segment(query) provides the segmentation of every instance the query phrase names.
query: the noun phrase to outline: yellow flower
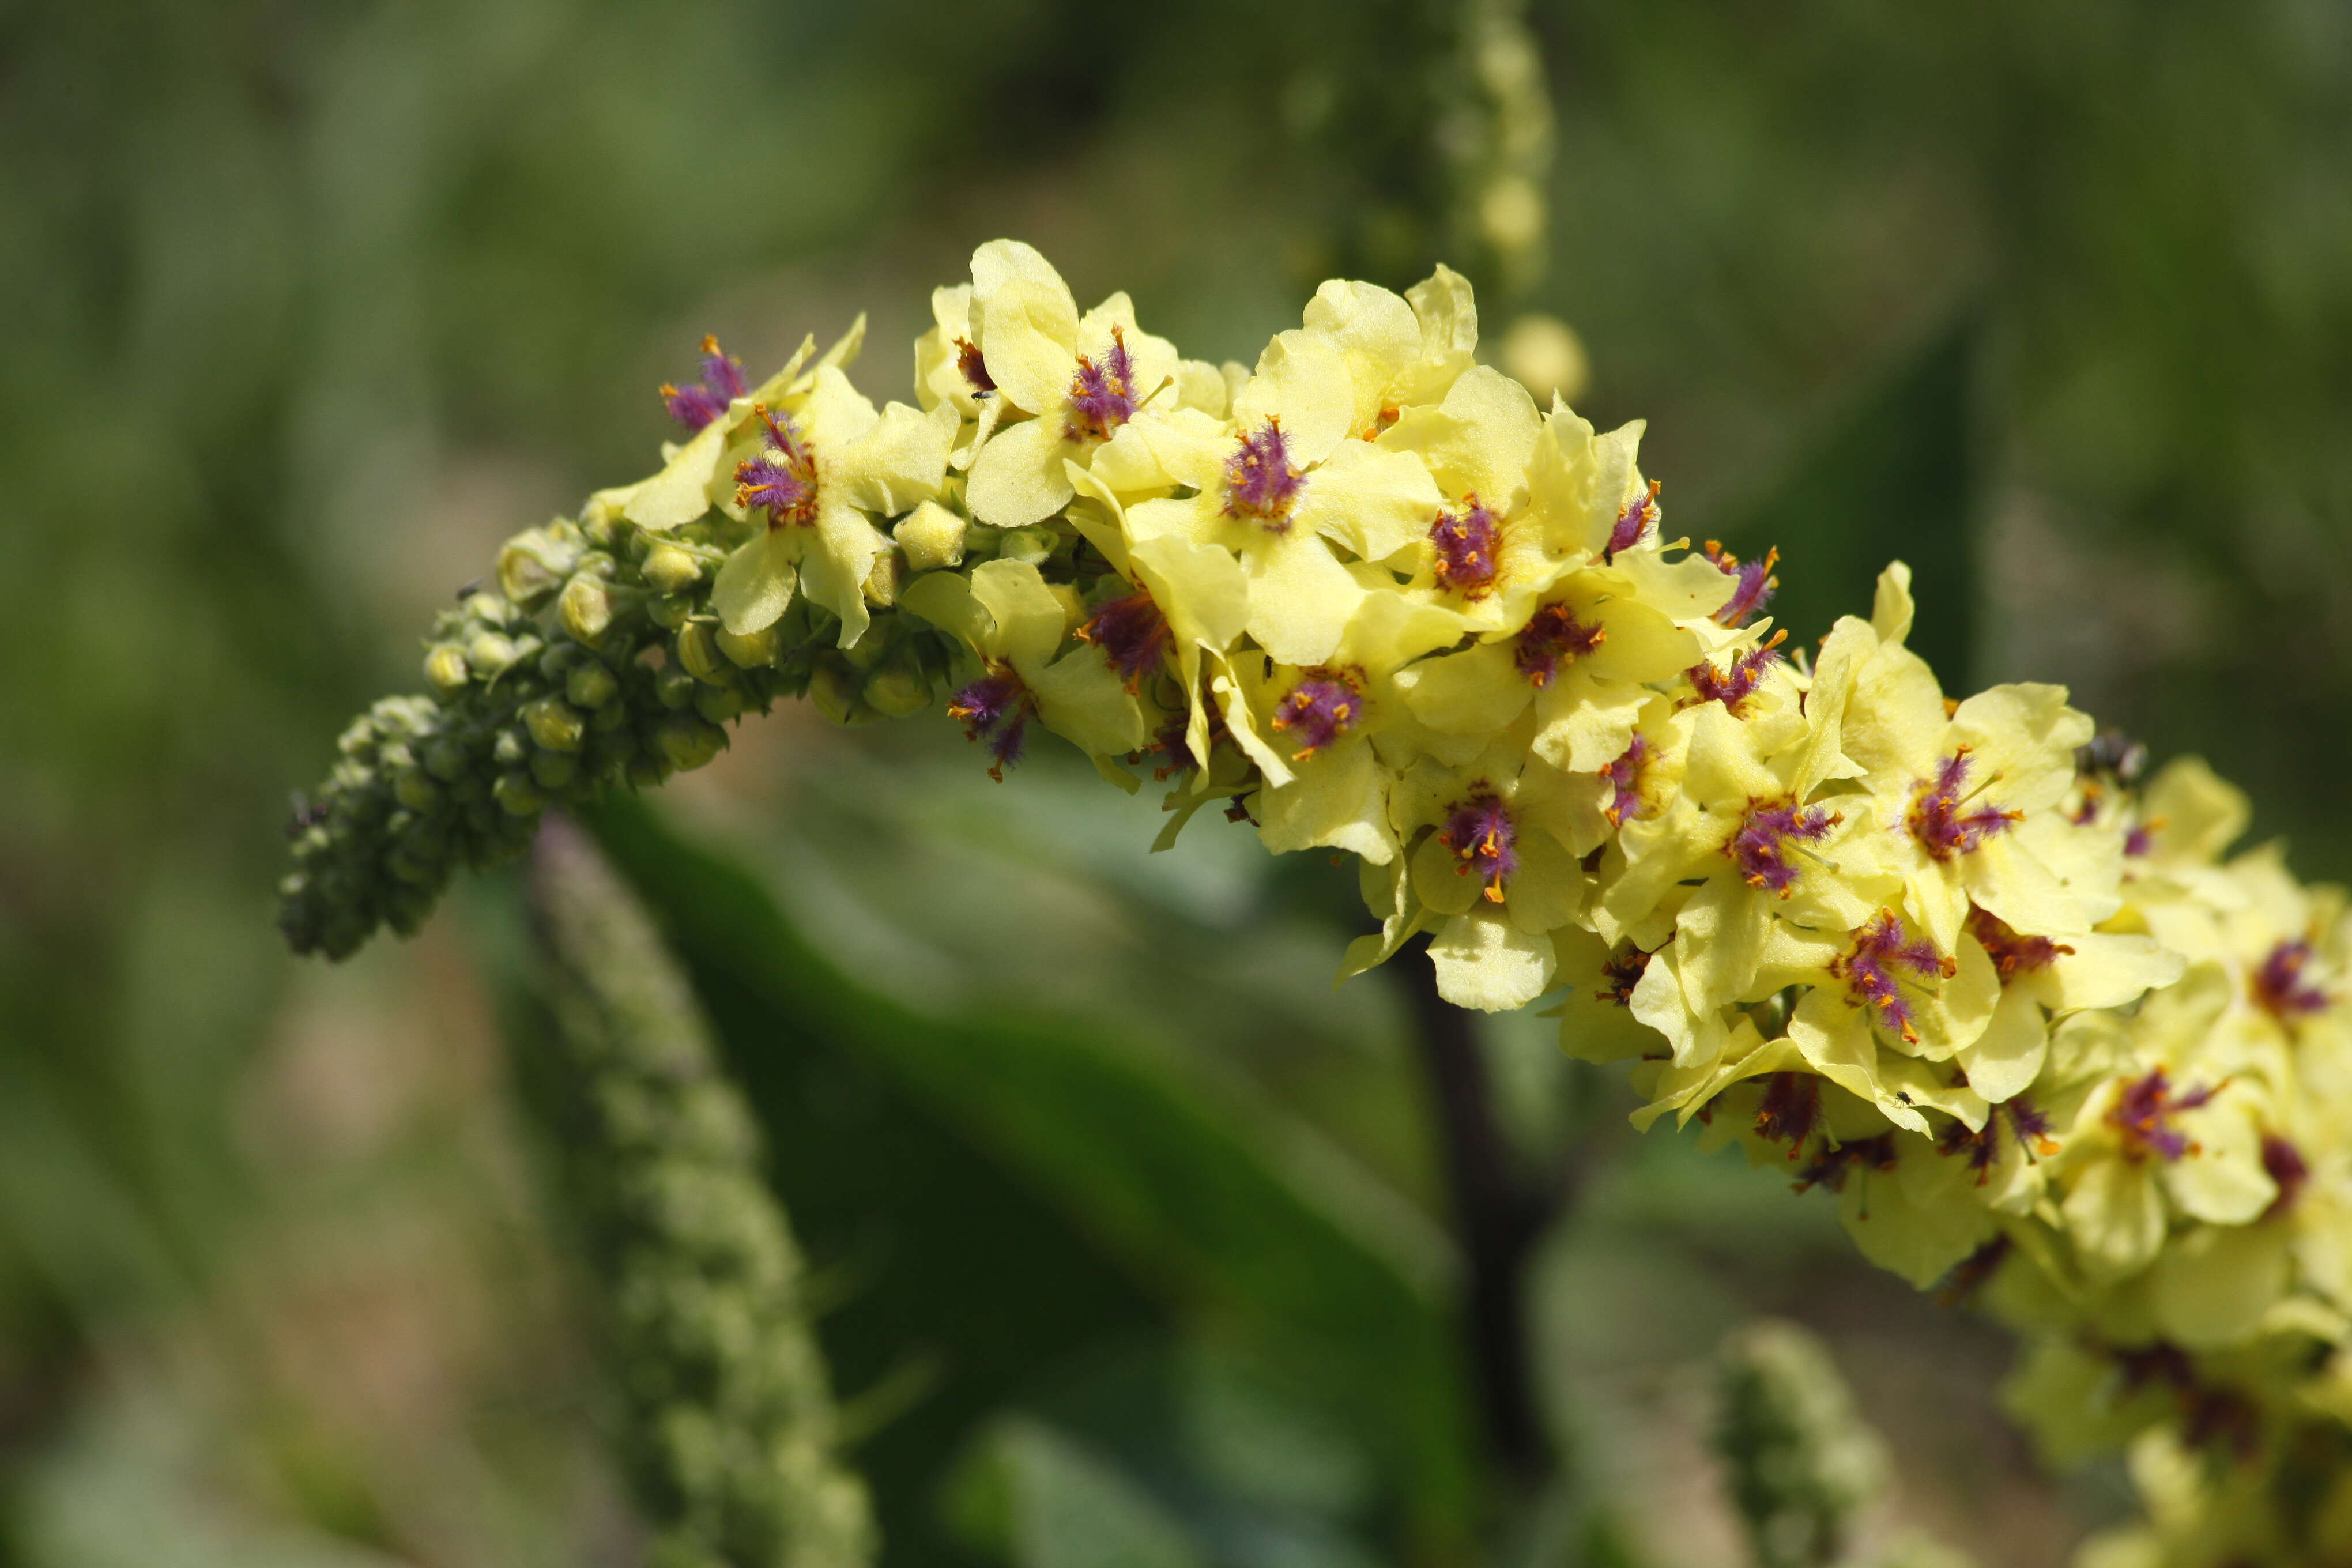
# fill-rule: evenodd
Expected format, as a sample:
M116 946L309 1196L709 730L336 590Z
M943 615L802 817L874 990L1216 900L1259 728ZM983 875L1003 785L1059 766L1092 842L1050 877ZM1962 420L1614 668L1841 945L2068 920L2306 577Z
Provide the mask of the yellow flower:
M895 402L879 414L835 366L822 364L805 384L773 405L755 405L748 442L739 443L735 494L721 506L732 517L751 520L759 531L728 557L714 584L713 602L729 632L754 635L777 620L802 585L811 600L841 618L840 647L854 646L870 621L864 590L877 556L891 546L876 521L907 512L939 493L957 423L952 409L943 404L927 415Z

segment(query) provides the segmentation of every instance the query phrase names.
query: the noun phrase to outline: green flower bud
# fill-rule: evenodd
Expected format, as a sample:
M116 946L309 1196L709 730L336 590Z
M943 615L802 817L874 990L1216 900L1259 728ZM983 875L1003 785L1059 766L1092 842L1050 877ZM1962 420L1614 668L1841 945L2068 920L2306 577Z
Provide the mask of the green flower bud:
M672 662L664 666L655 676L655 689L657 700L663 707L672 710L682 710L691 701L697 683L690 672L677 663Z
M562 524L570 539L552 538L550 531L534 531L516 536L503 547L497 561L497 576L502 592L516 605L526 605L553 590L572 570L579 554L576 531Z
M626 770L626 777L631 787L640 791L659 786L666 780L671 770L665 757L656 752L642 752L631 758Z
M466 661L487 680L494 680L517 660L520 652L515 641L498 632L485 630L476 634L470 640L465 651Z
M530 764L531 774L538 784L551 790L560 790L572 784L578 775L579 767L577 756L564 752L543 751L534 754Z
M604 708L618 693L620 684L610 669L602 664L591 662L575 668L566 681L566 696L573 705L591 711Z
M862 588L863 595L868 605L877 608L889 608L895 605L903 573L899 556L895 550L885 549L877 552Z
M838 664L828 662L817 666L812 672L807 692L808 699L823 717L835 724L846 726L856 723L863 680L857 672Z
M1041 565L1051 557L1056 541L1050 531L1036 526L1005 530L999 539L998 554L1001 559Z
M509 773L500 775L493 790L494 798L502 809L513 816L532 816L542 811L548 803L548 797L526 773Z
M893 616L876 616L866 631L852 647L837 650L838 656L855 669L861 671L870 670L879 665L898 642L897 617Z
M698 606L693 595L682 593L659 596L651 601L648 611L656 623L667 630L676 631L683 627Z
M908 570L916 574L959 566L964 557L967 524L964 518L934 501L925 501L893 528L893 536L901 548Z
M696 679L712 684L724 684L730 680L734 666L720 653L717 640L715 623L704 620L690 621L679 630L677 647L679 660Z
M701 566L691 554L673 544L660 542L655 544L646 554L641 568L646 581L657 591L665 595L677 594L697 583L702 575Z
M630 722L631 716L627 703L611 701L592 710L589 724L592 732L602 734L621 730Z
M688 714L677 714L664 721L656 736L662 752L678 771L693 771L711 762L728 744L724 730Z
M492 748L493 760L502 767L509 768L519 767L526 762L532 750L525 731L509 727L499 733Z
M438 805L442 795L442 790L421 769L402 772L395 780L394 795L403 806L420 813L429 811Z
M522 716L534 742L547 752L570 752L579 750L586 727L579 711L551 696L528 704L522 710Z
M772 625L747 637L720 629L716 633L719 649L737 667L748 669L766 668L774 665L780 647L776 626Z
M919 672L903 665L894 664L878 668L868 676L861 691L865 700L882 714L896 718L908 717L929 706L933 693L929 683Z
M446 695L453 694L463 689L470 678L470 672L463 650L454 644L435 645L428 652L425 663L425 674L435 689Z
M460 613L467 618L493 625L503 625L511 617L513 608L508 601L496 595L484 592L477 592L467 596L460 604Z
M697 689L693 704L694 710L703 717L715 723L725 723L740 717L750 705L748 700L740 689L732 687L706 686Z
M454 783L466 773L471 763L470 754L463 743L451 737L442 735L425 743L420 757L425 770L435 778L446 783Z
M602 581L583 574L574 576L565 587L559 604L559 615L567 632L580 642L593 647L601 642L614 617L610 595Z

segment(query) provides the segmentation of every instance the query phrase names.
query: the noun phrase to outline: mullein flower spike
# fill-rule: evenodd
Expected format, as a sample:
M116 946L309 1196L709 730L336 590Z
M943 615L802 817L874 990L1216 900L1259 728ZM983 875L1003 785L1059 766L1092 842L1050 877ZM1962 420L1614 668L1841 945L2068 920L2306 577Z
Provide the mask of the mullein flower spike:
M1945 1280L2031 1333L2018 1408L2053 1452L2151 1433L2147 1444L2229 1444L2212 1509L2309 1486L2305 1457L2352 1431L2352 931L2341 892L2297 884L2275 847L2227 857L2248 816L2240 795L2192 759L2157 771L2045 685L2006 685L1955 702L1906 642L1913 616L1907 568L1889 566L1870 610L1802 649L1767 614L1780 560L1677 539L1637 460L1640 425L1605 433L1475 362L1475 304L1445 268L1405 294L1334 281L1248 367L1186 360L1118 293L1087 311L1034 249L1003 239L982 247L915 348L918 406L875 407L847 379L863 330L754 385L711 343L693 387L663 394L688 435L656 474L509 543L496 579L440 618L425 662L433 695L382 701L344 733L334 773L298 819L282 924L298 951L348 954L381 924L413 930L454 870L517 853L547 807L709 763L742 713L801 693L840 723L911 713L943 696L1001 778L1046 733L1074 743L1120 788L1166 785L1167 843L1212 802L1276 850L1353 854L1378 931L1350 947L1344 973L1372 967L1425 932L1443 994L1465 1006L1511 1008L1563 989L1562 1047L1590 1059L1633 1059L1643 1126L1668 1113L1834 1194L1864 1254L1924 1287ZM2352 1556L2352 1468L2290 1523L2289 1562ZM2178 1377L2131 1372L2159 1353Z

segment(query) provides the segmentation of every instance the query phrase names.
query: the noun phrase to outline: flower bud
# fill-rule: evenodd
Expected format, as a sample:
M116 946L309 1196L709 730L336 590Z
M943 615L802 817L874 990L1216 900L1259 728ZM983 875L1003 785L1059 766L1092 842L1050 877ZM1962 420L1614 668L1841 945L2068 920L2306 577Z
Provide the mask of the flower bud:
M895 718L908 717L928 706L932 697L930 684L918 670L895 663L882 667L868 676L861 691L865 700L882 714Z
M663 754L678 771L691 771L710 763L727 744L725 731L693 715L677 714L663 722L656 737Z
M514 537L500 550L495 572L502 592L516 605L527 605L554 589L573 566L579 552L576 547L549 537L546 533L535 530Z
M467 772L470 760L466 745L452 737L439 736L426 742L422 749L421 761L425 772L445 783L454 783Z
M531 751L526 732L510 727L499 732L493 745L492 752L493 760L503 768L519 767L526 762Z
M591 711L602 709L616 696L619 689L618 680L609 668L600 663L590 662L573 669L567 679L565 688L567 698L575 706Z
M902 575L902 568L898 553L894 550L886 548L877 552L862 588L864 597L870 605L879 608L889 608L895 605Z
M551 697L538 700L525 706L522 711L523 720L537 745L549 752L570 752L579 749L585 732L584 722L579 711L559 700Z
M754 634L738 635L719 628L716 638L719 648L732 664L746 669L765 668L775 664L780 644L775 626L772 625Z
M454 644L436 644L429 650L425 662L425 670L428 682L443 695L452 695L463 689L469 679L470 673L463 650Z
M627 766L627 778L631 788L641 791L657 787L666 780L670 771L665 756L650 752L633 756Z
M542 811L548 804L548 797L526 773L509 773L500 775L492 792L498 804L506 813L515 816L531 816Z
M741 716L748 705L748 700L740 690L732 687L705 686L697 689L693 704L695 710L706 719L715 723L728 722Z
M556 752L541 751L531 758L530 767L533 777L538 784L551 790L559 790L572 784L578 774L578 760L574 755Z
M1051 557L1055 542L1054 535L1047 530L1035 526L1004 530L998 542L998 554L1001 559L1041 565Z
M471 638L465 651L467 663L486 679L494 679L514 663L520 654L515 641L498 632L485 630L478 633Z
M701 578L701 567L691 554L671 543L658 542L648 551L642 566L643 576L656 591L665 595L676 594L694 584Z
M559 604L560 616L566 631L581 643L594 647L601 640L614 619L610 596L603 582L583 574L574 576L564 589Z
M467 595L460 603L460 613L467 618L493 625L504 625L511 616L512 608L508 601L494 594L478 592Z
M854 723L863 682L858 673L839 664L825 662L813 669L807 691L808 700L828 721L845 726Z
M963 518L935 501L925 501L895 526L891 533L902 550L908 570L917 574L961 565L964 555L967 524Z
M653 598L649 605L649 613L654 621L667 630L677 631L685 626L696 608L694 597L689 594L670 594Z
M418 812L429 811L439 803L442 794L440 787L422 770L405 770L397 775L394 787L394 796L404 807Z
M697 683L689 671L677 663L674 662L664 666L655 676L656 697L664 707L674 710L683 709L691 701Z
M677 658L696 679L712 684L724 684L730 679L733 667L719 652L714 623L705 620L689 621L679 631L677 643Z

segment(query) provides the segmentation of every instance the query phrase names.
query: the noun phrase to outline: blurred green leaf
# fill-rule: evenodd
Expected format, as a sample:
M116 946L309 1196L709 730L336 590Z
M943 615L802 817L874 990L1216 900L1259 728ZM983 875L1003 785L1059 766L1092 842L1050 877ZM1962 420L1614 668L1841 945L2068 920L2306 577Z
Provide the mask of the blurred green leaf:
M1129 1478L1088 1447L1045 1423L1024 1416L1008 1416L992 1425L954 1480L952 1508L965 1538L1023 1568L1206 1568L1207 1562L1182 1528Z
M1218 1090L1178 1058L1148 1053L1104 1028L987 1012L933 1019L871 994L821 959L753 878L728 859L693 845L633 800L607 808L596 823L607 848L668 926L754 1083L761 1071L740 1023L729 1023L729 993L764 1008L763 1034L790 1033L885 1075L889 1084L1047 1194L1050 1205L1161 1300L1280 1357L1329 1394L1401 1485L1404 1528L1413 1546L1440 1555L1466 1544L1477 1503L1466 1405L1446 1312L1392 1252L1360 1233L1280 1166L1268 1110ZM768 1100L782 1121L775 1142L788 1148L806 1119L803 1107ZM784 1175L796 1215L809 1209ZM937 1211L942 1194L914 1201Z

